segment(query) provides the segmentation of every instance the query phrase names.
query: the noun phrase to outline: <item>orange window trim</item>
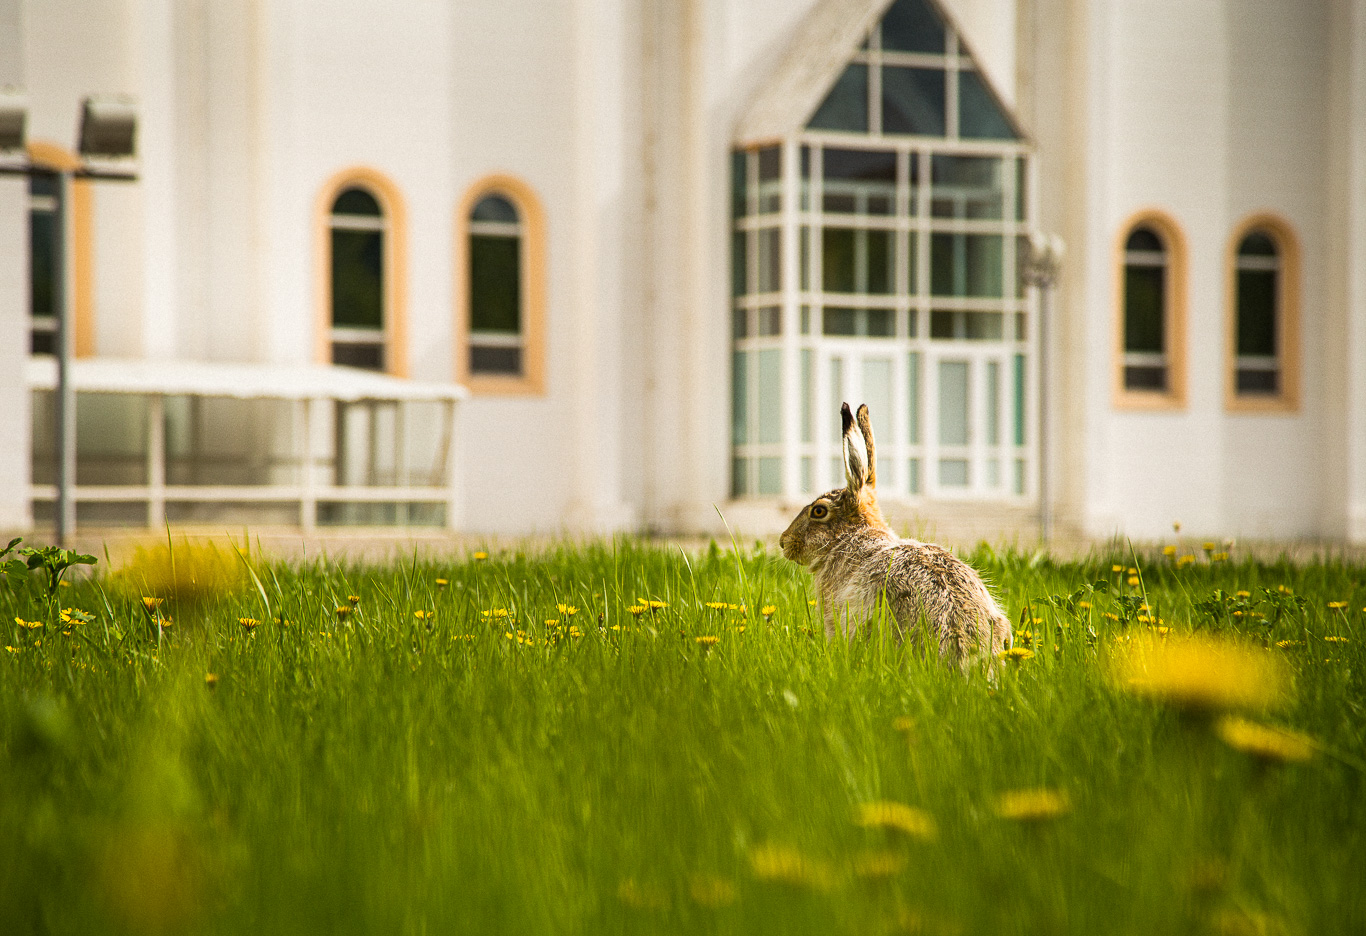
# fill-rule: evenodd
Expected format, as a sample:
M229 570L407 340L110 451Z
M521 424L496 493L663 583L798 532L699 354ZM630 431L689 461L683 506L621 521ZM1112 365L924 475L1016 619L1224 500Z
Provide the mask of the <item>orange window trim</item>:
M1165 211L1149 208L1135 213L1121 225L1114 249L1113 266L1115 272L1113 332L1115 336L1112 366L1113 382L1113 403L1116 408L1130 410L1177 410L1185 408L1187 401L1187 249L1187 239L1179 224ZM1168 389L1163 391L1132 390L1124 387L1125 283L1125 257L1127 240L1137 227L1152 227L1163 240L1167 251L1167 281L1164 305Z
M379 203L385 221L383 263L385 373L404 378L409 377L407 297L407 232L405 203L396 184L383 173L369 167L357 166L338 171L324 183L315 206L315 316L315 362L331 364L331 345L330 338L332 305L331 286L331 207L342 190L353 186L363 188L372 194Z
M542 395L545 391L546 222L540 199L527 183L511 175L494 174L482 178L468 188L456 209L455 227L454 300L456 322L454 348L456 378L477 395ZM471 311L469 302L470 214L479 200L491 194L502 195L514 204L520 215L522 227L523 375L471 375L469 368Z
M1225 410L1232 413L1279 414L1298 412L1300 405L1300 284L1301 250L1293 228L1283 217L1267 212L1248 216L1236 227L1229 241L1226 258L1225 347ZM1242 240L1253 231L1266 232L1275 243L1279 254L1276 319L1279 341L1278 354L1281 388L1279 393L1272 395L1239 395L1236 390L1237 294L1237 251Z
M96 353L95 330L93 226L93 192L90 179L73 179L70 188L70 203L62 206L71 213L72 244L68 247L74 285L71 305L73 332L73 350L76 357L92 357ZM80 159L73 153L53 143L35 140L28 143L26 148L28 157L33 164L60 171L71 172L81 167Z

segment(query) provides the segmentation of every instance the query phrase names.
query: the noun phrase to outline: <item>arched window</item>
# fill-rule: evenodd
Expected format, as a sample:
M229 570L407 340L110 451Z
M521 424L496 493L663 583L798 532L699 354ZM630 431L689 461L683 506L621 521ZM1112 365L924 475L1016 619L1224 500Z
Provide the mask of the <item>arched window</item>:
M1275 215L1260 214L1246 220L1235 230L1230 246L1227 406L1232 411L1292 411L1298 406L1298 242L1290 225Z
M468 293L469 313L468 371L471 376L486 375L521 377L525 374L524 345L522 220L516 206L506 197L496 193L479 198L469 216L469 255Z
M63 287L62 219L59 188L61 179L56 172L34 171L29 178L30 310L30 348L32 354L55 354L57 313Z
M1124 258L1123 331L1123 386L1126 391L1153 391L1165 393L1171 390L1168 326L1169 259L1167 245L1151 226L1138 226L1131 231L1125 243Z
M386 221L378 199L364 188L353 186L341 191L332 204L329 219L331 252L330 329L331 361L336 364L375 370L386 370L385 349L386 306L385 295L385 243Z

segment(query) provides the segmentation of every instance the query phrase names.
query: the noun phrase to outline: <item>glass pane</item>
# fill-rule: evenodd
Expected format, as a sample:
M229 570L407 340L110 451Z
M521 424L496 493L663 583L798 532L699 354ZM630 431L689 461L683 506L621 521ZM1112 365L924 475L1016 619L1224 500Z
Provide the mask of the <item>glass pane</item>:
M775 146L758 150L758 173L759 177L758 208L760 214L773 213L781 209L781 149Z
M1022 459L1016 459L1014 463L1014 483L1013 487L1015 495L1023 495L1025 492L1025 461Z
M942 296L1000 298L1003 292L1003 252L1004 238L1000 235L932 233L931 238L931 294Z
M732 152L731 172L732 180L732 211L733 217L738 218L745 216L747 212L747 154L742 151Z
M800 228L799 241L799 289L804 291L810 289L810 228L804 226Z
M518 212L512 203L506 198L500 195L491 195L483 198L476 204L471 214L471 220L480 221L511 223L517 223L519 219Z
M873 294L889 294L893 292L895 263L894 252L894 236L892 232L883 230L869 230L863 232L866 242L866 292Z
M1016 140L1016 134L998 102L976 70L960 70L959 75L959 133L961 138L1005 140Z
M969 484L968 461L964 459L939 459L939 484L944 487L965 487Z
M881 25L882 33L882 46L884 50L943 54L945 50L945 31L942 21L932 7L923 0L898 0L884 14Z
M356 215L377 217L382 215L378 201L368 192L359 188L347 188L337 197L332 206L332 214Z
M1025 221L1027 210L1027 164L1024 157L1019 157L1016 162L1016 220Z
M781 291L781 231L776 227L758 231L759 266L758 273L759 278L758 292L765 293Z
M219 397L174 395L163 398L166 482L171 485L202 486L288 484L300 481L301 445L297 422L298 410L291 400L241 400Z
M810 334L810 307L806 305L802 305L800 311L800 328L801 334L806 335Z
M77 432L76 485L146 485L149 480L147 458L148 432L148 399L144 395L82 392L78 396L76 411Z
M53 317L56 313L56 306L60 293L60 251L57 239L59 235L58 216L55 212L43 211L31 211L29 216L30 222L30 314L36 317Z
M1164 251L1163 243L1154 232L1147 228L1139 228L1132 232L1126 242L1126 250L1131 251L1160 252Z
M382 272L383 260L383 242L381 232L332 229L331 234L332 260L332 322L333 326L379 329L383 328Z
M884 133L910 134L928 136L944 136L946 127L945 108L945 72L941 69L885 66L882 71L882 120Z
M380 342L332 342L332 363L336 365L372 370L384 370L384 345Z
M866 325L860 332L870 337L894 337L895 331L895 324L894 311L887 309L871 309L867 310L860 310Z
M800 150L800 209L804 211L810 209L810 200L809 196L811 172L811 150L809 146L803 145Z
M1003 314L998 312L986 312L938 310L931 310L930 337L937 340L1000 340L1003 336Z
M822 233L822 264L823 288L824 292L853 293L856 287L855 262L855 231L847 228L823 228Z
M1249 234L1239 243L1238 256L1262 256L1275 257L1277 253L1276 246L1270 237L1262 232L1258 231Z
M986 461L986 482L988 486L994 488L999 487L1000 483L1000 460L996 458L991 458Z
M781 352L775 349L758 352L758 442L762 444L778 443L782 441L781 410Z
M802 349L800 354L801 406L801 441L808 443L813 441L814 381L814 352L810 349Z
M1165 347L1164 340L1165 268L1152 266L1138 266L1130 264L1125 267L1125 350L1131 352L1162 353Z
M814 489L814 459L809 456L803 456L800 461L801 487L802 493L813 493Z
M918 246L918 234L911 231L908 235L908 247L907 251L908 265L908 294L915 295L918 291L918 271L919 267Z
M733 431L732 440L734 445L743 445L749 441L748 372L750 355L745 352L733 352L733 368L732 421Z
M888 358L865 358L862 365L862 400L869 408L869 416L875 439L886 445L893 443L892 428L893 361ZM881 459L879 459L879 470L881 470Z
M830 425L833 431L832 438L834 442L839 443L842 437L842 428L840 412L841 405L844 400L843 371L843 360L839 357L831 357L830 362L830 392L831 398L828 413L832 414ZM843 479L843 471L840 467L836 472L836 479ZM838 467L839 460L837 457L836 462Z
M732 491L734 496L742 496L749 493L748 478L748 460L743 458L734 458L732 468Z
M895 152L826 148L823 152L823 208L826 212L883 215L893 215L897 173Z
M908 462L908 489L910 494L917 494L921 493L920 458L911 458Z
M857 310L849 308L833 307L824 307L823 312L823 334L833 336L852 336L857 333L856 328Z
M757 309L758 327L758 333L762 338L782 335L782 308L774 305Z
M1014 395L1013 399L1014 425L1013 443L1018 446L1025 444L1026 436L1026 394L1025 356L1017 353L1013 358L1013 375Z
M1002 219L1002 160L994 157L940 155L931 156L931 212L934 217L969 219Z
M920 431L920 352L911 352L908 356L908 442L913 445L917 445L921 442Z
M1126 389L1162 391L1166 389L1166 370L1164 365L1145 365L1141 366L1124 366L1124 383Z
M518 375L522 374L522 348L513 346L484 346L472 344L470 348L470 369L472 373Z
M868 71L866 65L855 63L847 67L809 122L808 128L863 133L868 132Z
M1000 384L999 363L995 361L988 361L987 366L987 384L986 391L987 397L986 430L988 445L998 445L1000 441L999 420Z
M1237 270L1237 354L1274 357L1277 353L1276 310L1277 274L1275 270Z
M470 239L470 289L471 330L475 332L490 332L516 334L520 332L520 238L500 236L472 235Z
M1279 393L1279 372L1274 369L1269 370L1261 369L1241 369L1236 370L1236 390L1239 395L1246 395L1262 394L1273 395Z
M760 457L758 461L758 495L777 495L782 493L782 460L778 457Z
M734 296L741 296L747 293L747 251L748 241L747 234L742 231L735 231L732 237L732 287Z
M967 445L969 438L969 362L941 361L939 367L939 442L943 445Z
M747 309L738 306L734 309L733 316L733 337L738 339L747 337L749 333L748 323L749 313Z

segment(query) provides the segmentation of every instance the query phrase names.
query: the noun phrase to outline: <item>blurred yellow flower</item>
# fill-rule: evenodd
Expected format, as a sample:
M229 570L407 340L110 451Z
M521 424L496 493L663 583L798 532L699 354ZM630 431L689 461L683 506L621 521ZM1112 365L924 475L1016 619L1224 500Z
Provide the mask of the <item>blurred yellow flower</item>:
M544 622L546 626L554 628L559 626L561 622L560 619L546 619Z
M636 602L646 610L653 612L668 607L668 603L661 601L642 598L637 597Z
M443 589L447 587L449 583L447 579L443 578L435 578L435 583L439 589Z
M699 645L709 649L717 644L720 639L718 636L710 635L703 635L695 638L695 642Z
M1236 597L1241 598L1247 598L1251 597L1251 592L1244 590L1240 590L1236 592Z
M211 689L216 688L219 681L217 674L211 672L206 674L205 679L206 685Z
M761 613L766 619L771 617L778 610L776 605L766 605L761 608Z
M245 562L231 551L220 550L212 543L195 543L184 541L178 544L168 544L150 548L138 547L131 561L117 571L113 579L135 596L158 595L184 603L203 601L229 593L240 587L245 581Z
M728 604L725 602L708 602L704 605L709 609L716 610L724 610L728 608Z
M926 841L933 841L937 836L937 829L933 817L925 811L894 801L875 801L859 804L855 823L861 827L886 829Z
M1219 552L1211 554L1209 558L1211 562L1223 562L1228 560L1228 552Z
M353 609L350 605L341 605L336 607L335 611L338 618L346 618L352 613Z
M1261 724L1237 717L1229 716L1220 719L1215 726L1216 734L1229 746L1264 762L1302 762L1312 758L1317 747L1316 741L1306 735L1286 729Z
M1301 640L1281 640L1276 642L1276 646L1281 649L1292 649L1296 647L1304 646L1304 642Z
M1178 567L1182 567L1193 564L1196 560L1196 556L1189 554L1180 556L1177 563Z
M357 595L348 595L347 600L350 605L354 607L360 603L361 597Z
M19 627L31 630L41 629L44 625L41 621L27 621L19 617L15 618L16 623Z
M578 608L567 604L557 604L556 608L559 613L566 616L573 616L578 612Z
M154 613L162 604L164 599L146 596L141 597L142 604L146 612L150 614Z
M1348 605L1348 601L1331 601L1327 603L1327 608L1336 610L1345 609Z
M649 609L643 604L628 606L627 611L634 616L639 616Z
M910 734L914 732L916 727L916 722L912 717L903 715L893 719L892 726L897 732L904 734Z
M487 552L480 551L473 553L472 558L477 561L484 560L488 558Z
M1211 541L1207 541L1202 544L1203 550L1207 552L1212 552L1216 547L1216 543Z
M259 626L260 622L255 619L246 617L242 617L238 619L239 624L246 630L250 632Z
M1009 663L1018 664L1035 657L1035 653L1031 650L1021 647L1013 647L998 654L999 658Z
M1162 637L1144 636L1110 658L1109 675L1114 684L1133 693L1194 710L1259 709L1283 703L1290 689L1289 676L1283 663L1263 650L1231 641L1199 637Z
M1174 545L1166 545L1162 551L1164 556L1169 557L1175 557L1178 548Z
M487 619L502 618L508 617L509 613L508 609L504 608L494 608L480 611L481 616Z
M1125 570L1125 566L1117 564L1112 565L1112 572L1117 573L1123 573Z
M431 620L434 618L435 612L431 610L426 610L420 609L414 611L413 615L416 620Z
M825 863L809 858L794 847L768 844L751 849L749 856L751 867L756 878L818 890L827 890L833 885L833 875Z
M1323 638L1325 641L1335 643L1345 643L1350 642L1349 638L1335 635L1330 635Z
M700 906L713 909L733 904L737 898L737 889L731 881L714 875L699 875L692 875L689 880L689 896Z
M995 812L1002 818L1024 822L1038 821L1058 818L1070 811L1070 800L1066 793L1044 788L1004 792L998 797L995 804Z
M871 880L883 880L894 877L904 869L908 861L901 852L885 850L864 851L855 855L852 861L852 870L856 876Z
M1132 587L1137 587L1140 583L1138 576L1134 575L1130 575L1127 579L1127 584Z
M641 884L632 879L628 878L621 881L618 888L618 897L625 905L638 909L664 910L669 906L668 893L661 887L651 884Z

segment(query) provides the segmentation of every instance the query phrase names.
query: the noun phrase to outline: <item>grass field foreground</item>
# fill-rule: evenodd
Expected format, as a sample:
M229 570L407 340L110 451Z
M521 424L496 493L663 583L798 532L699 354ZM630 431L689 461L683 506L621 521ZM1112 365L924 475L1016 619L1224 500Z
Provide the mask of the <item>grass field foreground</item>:
M1333 562L1297 566L1243 561L1206 548L1144 556L1118 551L1071 563L981 547L967 557L991 583L1016 626L1016 648L993 679L951 671L888 639L884 628L851 643L824 639L808 575L762 547L695 552L628 541L375 566L269 563L225 549L179 544L59 587L48 602L42 575L11 574L0 586L0 913L6 933L943 933L1329 933L1366 931L1366 729L1362 685L1366 585L1361 567Z

